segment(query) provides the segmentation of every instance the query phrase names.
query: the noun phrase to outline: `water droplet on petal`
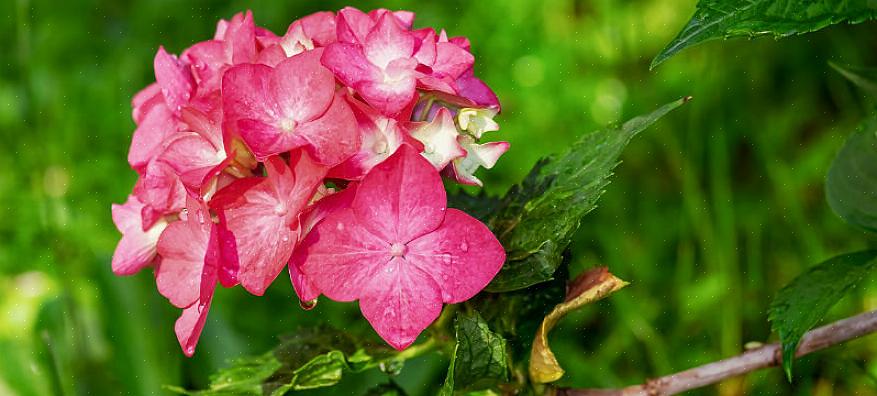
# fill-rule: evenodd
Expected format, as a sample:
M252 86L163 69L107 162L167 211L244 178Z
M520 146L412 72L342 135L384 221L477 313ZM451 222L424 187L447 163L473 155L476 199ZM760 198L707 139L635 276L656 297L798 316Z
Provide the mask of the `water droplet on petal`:
M344 226L343 223L338 223L336 227L336 228L338 231L342 231L344 230Z
M428 142L424 144L424 153L430 154L435 152L435 148L433 144L429 142Z
M463 241L460 246L460 250L464 252L468 252L468 247L469 249L468 243L465 241Z
M205 216L203 210L198 210L197 213L197 219L200 225L205 223Z
M307 311L314 309L316 307L318 300L316 297L315 299L308 301L301 301L300 299L299 303L301 308Z
M184 208L180 211L179 216L180 220L185 221L187 221L188 215L188 210L185 208Z
M288 242L289 240L289 236L285 234L281 237L282 242Z

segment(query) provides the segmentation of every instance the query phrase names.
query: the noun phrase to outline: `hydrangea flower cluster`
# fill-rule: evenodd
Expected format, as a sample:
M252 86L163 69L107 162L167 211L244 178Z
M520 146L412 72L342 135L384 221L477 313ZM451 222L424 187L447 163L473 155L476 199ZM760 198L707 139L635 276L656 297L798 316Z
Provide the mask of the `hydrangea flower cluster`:
M412 29L414 13L381 9L366 13L350 7L336 13L320 12L293 22L282 37L255 25L250 11L219 22L213 39L195 44L176 57L160 47L154 59L156 81L133 97L133 116L136 126L127 160L140 177L126 203L113 206L113 220L123 235L112 258L112 270L120 276L153 267L158 291L183 312L174 327L184 354L193 355L217 286L241 286L253 295L262 295L285 267L303 306L312 305L320 294L337 301L359 300L361 311L379 335L396 349L405 349L440 313L442 304L466 301L485 287L506 260L502 246L484 224L459 210L447 208L442 175L463 184L481 185L473 173L480 167L491 168L509 147L507 142L481 142L484 133L499 130L493 118L501 109L494 92L473 74L474 61L467 39L428 29Z

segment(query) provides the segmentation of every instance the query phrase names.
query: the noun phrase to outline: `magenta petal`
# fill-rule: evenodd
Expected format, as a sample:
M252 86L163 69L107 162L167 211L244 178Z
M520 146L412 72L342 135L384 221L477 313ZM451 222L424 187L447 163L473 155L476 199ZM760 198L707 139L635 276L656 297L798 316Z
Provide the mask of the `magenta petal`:
M273 71L269 86L270 92L277 105L280 121L284 118L296 122L304 122L312 120L325 112L333 100L335 83L332 73L320 64L320 60L323 50L319 49L301 53L283 61Z
M350 209L343 209L327 217L314 228L296 250L293 260L320 291L331 299L338 301L352 301L360 297L372 278L374 269L390 261L388 250L389 245L362 227Z
M336 41L336 28L335 15L331 12L318 12L307 16L302 17L299 21L306 36L312 40L315 45L323 47Z
M470 299L487 285L499 271L505 260L505 251L495 236L483 223L463 212L456 209L447 209L443 224L434 231L410 242L407 246L409 251L405 259L430 275L441 288L443 301L447 303L456 303Z
M360 308L363 314L380 336L394 348L401 350L413 343L422 331L438 318L442 308L442 300L440 288L430 276L418 268L410 266L404 259L396 258L375 270L360 300Z
M154 106L160 104L164 105L164 99L161 93L161 87L156 83L152 83L133 96L132 103L132 117L137 125L141 123L143 119Z
M436 62L431 65L434 72L441 76L449 76L456 79L473 66L474 58L469 52L452 43L443 42L436 44L437 51Z
M194 132L179 133L168 145L161 157L163 161L170 165L179 176L183 184L191 190L197 192L207 176L211 174L214 168L225 160L225 152L218 149L209 141L199 134Z
M194 303L183 311L181 315L175 323L174 329L179 342L184 354L188 357L192 357L205 324L211 301L209 300L203 303L199 301Z
M320 292L304 273L303 274L297 265L290 264L288 268L289 269L290 279L296 294L302 302L306 303L315 300L320 294Z
M364 178L351 205L361 223L373 233L388 241L405 243L434 230L442 223L446 206L446 193L440 176L430 162L424 158L414 149L408 145L403 145L385 161L373 168Z

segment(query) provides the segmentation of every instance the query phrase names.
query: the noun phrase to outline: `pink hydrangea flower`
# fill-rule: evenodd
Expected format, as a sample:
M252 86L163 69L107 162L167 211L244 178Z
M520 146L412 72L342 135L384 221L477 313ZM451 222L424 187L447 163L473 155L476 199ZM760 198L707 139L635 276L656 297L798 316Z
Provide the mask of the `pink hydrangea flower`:
M315 226L297 250L293 260L317 290L334 300L343 301L359 300L362 313L384 340L397 349L405 349L439 314L443 303L455 303L469 299L485 287L499 270L506 257L502 246L484 224L459 210L446 208L446 194L439 176L432 165L410 146L404 145L392 156L369 172L358 187L349 207L330 214Z
M192 45L177 57L160 46L153 60L155 81L132 98L132 117L136 124L127 161L140 177L126 203L113 206L113 220L123 235L111 260L113 272L124 276L154 265L158 291L183 312L174 327L184 355L193 355L217 286L238 286L261 296L286 265L296 292L305 303L322 294L343 301L359 299L366 318L391 345L404 349L438 314L443 304L468 300L488 283L504 261L503 249L483 224L459 211L446 208L441 173L465 184L481 184L473 173L480 167L490 168L509 147L506 142L481 142L482 134L499 129L493 118L500 109L495 94L473 74L474 62L468 39L429 28L413 30L414 13L379 9L367 13L348 7L336 13L318 12L293 22L282 37L255 25L251 11L218 22L214 38Z
M368 103L386 115L396 117L412 104L415 98L417 57L417 38L401 26L398 19L392 13L384 13L364 36L365 28L371 21L370 17L357 17L353 23L349 22L354 12L347 12L339 15L339 42L328 46L323 55L323 64L331 70L339 80L356 91ZM349 27L352 34L342 34L344 27Z
M331 73L320 64L321 48L296 55L285 60L274 68L265 65L247 64L236 66L226 72L223 79L223 110L226 124L230 121L259 160L263 160L267 157L307 145L315 159L325 164L333 165L341 162L353 153L357 144L356 123L352 112L343 97L343 93L336 93L334 79Z

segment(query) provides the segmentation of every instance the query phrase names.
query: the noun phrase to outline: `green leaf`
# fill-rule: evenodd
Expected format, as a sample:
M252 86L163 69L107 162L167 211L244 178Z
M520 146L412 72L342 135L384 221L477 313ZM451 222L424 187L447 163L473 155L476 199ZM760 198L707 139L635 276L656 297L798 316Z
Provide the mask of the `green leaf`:
M483 189L476 195L472 195L461 189L448 194L447 201L448 208L453 208L461 210L474 217L484 222L488 221L501 205L501 201L498 198L489 196Z
M238 359L229 367L212 376L208 390L190 391L174 387L167 389L184 394L202 396L225 395L263 395L280 396L291 390L311 389L332 386L341 380L345 371L358 372L377 367L389 366L400 367L401 363L397 358L396 353L386 346L362 342L347 333L324 326L312 328L305 328L294 334L282 337L280 345L272 351L257 357Z
M828 203L837 214L849 223L871 231L877 231L877 117L872 117L850 136L834 160L829 170L826 183L826 192Z
M711 40L744 36L750 37L771 34L777 37L782 37L812 32L840 22L857 23L872 19L877 15L877 3L871 0L700 0L694 15L678 35L652 61L650 68L653 68L683 49Z
M458 314L455 322L456 344L452 355L447 377L439 395L452 395L454 390L469 389L478 389L509 380L509 361L506 342L504 338L490 329L484 319L475 310L468 314Z
M855 85L870 95L877 96L877 68L854 67L850 66L844 67L829 61L829 65Z
M772 302L769 315L773 330L779 334L783 352L783 367L790 382L791 380L792 366L798 344L802 336L820 320L840 299L857 285L875 266L877 255L877 249L837 256L814 267L796 278L781 290Z
M552 279L553 274L560 264L563 251L567 248L583 217L596 207L596 202L602 194L623 150L632 138L662 117L691 99L683 98L666 105L647 115L634 118L621 126L600 130L583 136L564 153L546 158L539 162L521 184L512 188L499 204L497 214L489 220L488 224L507 251L507 260L502 269L488 287L487 291L500 292L520 289Z

